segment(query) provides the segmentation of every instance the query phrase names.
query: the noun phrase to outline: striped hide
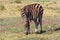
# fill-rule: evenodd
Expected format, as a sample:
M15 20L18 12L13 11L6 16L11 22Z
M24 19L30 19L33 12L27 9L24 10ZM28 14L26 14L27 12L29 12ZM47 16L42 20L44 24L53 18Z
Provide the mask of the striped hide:
M40 4L36 3L28 5L27 5L23 7L21 11L21 15L23 19L24 22L25 20L25 25L24 23L25 27L25 33L28 34L30 33L30 22L33 21L34 21L36 29L35 30L36 34L37 33L38 25L39 23L41 27L41 33L42 31L42 20L43 12L43 8Z

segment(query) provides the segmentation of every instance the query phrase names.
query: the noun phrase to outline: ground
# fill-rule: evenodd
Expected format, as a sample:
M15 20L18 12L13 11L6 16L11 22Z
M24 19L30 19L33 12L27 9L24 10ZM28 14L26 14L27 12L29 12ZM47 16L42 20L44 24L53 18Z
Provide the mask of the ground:
M40 1L38 0L39 1L35 0L31 1L33 0L29 1L31 0L24 1L26 0L22 0L20 3L15 1L16 0L11 1L13 0L0 0L0 36L0 40L60 40L60 1L58 0L59 1L55 0L48 1L50 0L43 1L45 0L41 1L43 0ZM30 4L32 4L33 3L38 3L42 5L44 9L43 20L43 30L46 31L41 34L35 34L34 29L35 29L34 24L33 22L30 23L31 27L30 26L31 30L30 28L31 32L31 34L27 35L24 34L24 26L23 21L21 17L20 12L23 6ZM37 31L40 31L40 27L39 25L39 30ZM1 7L2 5L5 7ZM2 8L2 9L1 10L1 8Z

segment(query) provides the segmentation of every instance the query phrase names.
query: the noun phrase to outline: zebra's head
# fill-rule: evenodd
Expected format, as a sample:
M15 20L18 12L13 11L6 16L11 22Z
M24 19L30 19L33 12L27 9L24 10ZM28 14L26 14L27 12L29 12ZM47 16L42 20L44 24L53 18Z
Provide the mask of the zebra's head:
M23 12L21 12L21 17L24 18L25 17L25 13Z

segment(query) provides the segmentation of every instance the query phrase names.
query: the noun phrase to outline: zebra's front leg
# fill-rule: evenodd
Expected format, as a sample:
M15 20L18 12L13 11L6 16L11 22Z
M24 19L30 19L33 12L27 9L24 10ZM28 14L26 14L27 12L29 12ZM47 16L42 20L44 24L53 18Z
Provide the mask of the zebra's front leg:
M29 21L26 21L25 24L25 33L27 36L30 32L30 26Z

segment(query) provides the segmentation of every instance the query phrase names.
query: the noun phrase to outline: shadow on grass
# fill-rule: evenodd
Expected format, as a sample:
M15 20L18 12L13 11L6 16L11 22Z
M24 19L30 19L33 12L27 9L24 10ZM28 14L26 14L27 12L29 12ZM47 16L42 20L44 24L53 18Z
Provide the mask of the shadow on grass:
M37 34L41 34L46 32L44 29L43 31L37 32L35 33Z
M41 31L36 33L37 34L41 34L46 33L51 34L55 32L56 31L60 31L60 28L56 28L56 30L55 28L53 32L53 30L47 31L43 30L41 33Z
M60 29L60 28L56 28L55 31L59 31Z

